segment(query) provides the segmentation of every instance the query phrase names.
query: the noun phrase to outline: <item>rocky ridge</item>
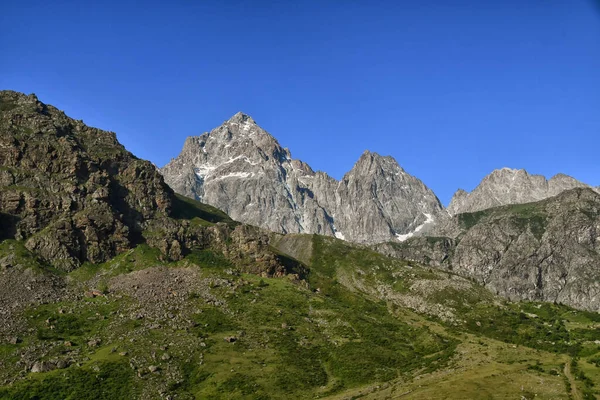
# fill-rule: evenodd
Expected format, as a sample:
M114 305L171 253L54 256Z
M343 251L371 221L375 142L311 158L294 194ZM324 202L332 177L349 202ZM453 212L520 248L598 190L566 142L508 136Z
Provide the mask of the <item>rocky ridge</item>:
M385 257L367 248L320 235L280 235L235 222L216 209L174 194L151 165L128 154L110 133L86 127L33 97L11 92L0 92L0 144L4 184L0 186L0 316L0 398L138 398L142 399L227 398L315 398L386 397L410 394L423 398L475 398L486 387L503 398L567 398L570 393L593 399L600 383L587 367L598 362L597 335L598 316L550 304L510 303L450 271L427 269L412 262ZM511 208L508 212L463 214L445 222L448 246L455 250L472 228L486 223L509 233L529 232L537 238L566 227L567 236L551 246L580 247L571 263L582 260L593 250L598 226L597 196L582 191L550 205ZM394 167L395 162L366 154L350 183ZM586 277L578 272L568 272L565 293ZM556 366L571 366L579 379L569 378L568 387ZM411 238L398 247L432 238ZM353 191L377 189L355 183ZM474 243L470 250L493 246L486 243ZM91 181L94 172L106 177ZM592 283L588 295L595 302ZM376 184L385 185L387 174ZM561 218L569 220L551 228Z
M600 312L600 198L600 194L588 188L578 188L563 192L557 196L539 202L498 207L472 213L459 214L430 233L436 236L413 238L403 243L378 244L375 249L385 254L448 270L474 279L495 293L513 300L532 300L561 303L577 308Z
M470 193L460 189L455 193L447 209L450 214L454 215L467 212L474 212L498 206L513 204L519 204L538 201L555 196L566 190L581 187L591 187L565 174L558 174L548 179L541 175L532 175L523 169L502 168L494 171L485 177L477 187Z
M403 240L422 230L437 219L445 218L446 214L435 194L419 180L405 172L392 157L384 157L366 150L351 170L339 182L323 172L315 172L306 163L292 158L289 150L281 147L275 138L258 126L252 118L242 113L237 113L222 125L197 137L189 137L185 142L182 152L161 169L166 182L178 193L201 201L223 210L234 219L280 233L316 233L361 243L374 243L392 239Z
M102 263L143 242L160 250L166 259L179 260L194 248L214 248L233 260L242 260L252 271L273 275L287 272L281 258L269 249L267 234L259 229L240 225L218 210L177 196L165 183L161 175L152 163L136 158L118 142L114 133L86 126L83 122L69 118L61 111L38 100L36 96L10 91L0 91L0 240L11 239L21 243L44 264L66 272L74 270L86 262ZM8 260L5 267L12 267L14 263Z
M598 289L594 286L597 245L596 193L585 189L576 201L569 190L545 201L553 207L535 206L531 215L522 213L529 205L507 206L492 212L463 213L449 219L439 205L437 199L422 183L404 172L393 159L365 151L353 169L339 182L295 159L247 116L238 113L227 124L198 138L187 139L185 153L170 165L190 163L194 181L202 180L206 185L188 187L205 197L229 202L231 210L275 231L300 231L307 226L324 234L361 242L395 241L396 245L382 245L378 250L431 265L451 268L462 275L473 277L495 292L511 298L562 302L580 308L597 307ZM180 260L194 249L214 249L249 272L271 276L287 274L305 275L302 265L271 250L272 236L258 228L238 224L218 210L174 194L152 163L138 159L118 144L115 134L92 128L39 101L35 96L6 91L0 93L0 227L5 246L18 248L1 252L0 266L17 280L24 276L21 287L36 282L20 272L28 264L71 272L86 262L102 263L143 242L159 250L166 260ZM21 246L37 258L21 261L13 255ZM401 245L397 241L425 231L434 238L414 238ZM9 307L14 296L8 294L0 303ZM235 195L247 189L246 204ZM59 280L48 286L60 291L63 283ZM41 301L35 296L17 303ZM252 208L253 201L270 206ZM557 177L558 181L572 182L570 177ZM275 227L268 225L273 219L281 224ZM405 215L415 216L410 224ZM204 169L192 157L199 157Z

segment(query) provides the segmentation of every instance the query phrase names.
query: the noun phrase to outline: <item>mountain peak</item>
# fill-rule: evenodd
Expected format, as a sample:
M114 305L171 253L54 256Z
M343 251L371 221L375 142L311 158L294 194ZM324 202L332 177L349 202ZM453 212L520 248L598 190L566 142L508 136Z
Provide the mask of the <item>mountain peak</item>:
M234 219L280 233L313 233L327 235L361 243L372 243L398 239L404 235L415 235L442 212L438 198L421 181L404 172L395 159L368 150L364 151L350 172L340 182L323 173L316 173L302 161L292 159L289 150L282 147L273 136L252 121L250 117L240 111L222 125L203 135L189 140L189 147L161 169L165 181L178 193L195 198L223 210Z
M383 156L378 153L369 150L365 150L361 155L358 160L355 164L352 170L359 170L365 172L370 173L374 167L379 167L385 171L394 171L392 172L404 171L395 158L391 156Z
M560 180L562 179L575 180L575 178L563 173L557 173L548 180Z
M396 162L394 158L390 156L383 156L376 152L373 152L369 150L365 150L361 155L359 158L358 162L369 160L375 161L386 160L392 160Z
M528 172L524 169L517 169L508 167L504 167L502 168L493 170L488 176L497 175L503 175L507 174L514 175L520 173L527 175L528 175Z
M449 212L453 214L478 211L493 207L510 204L520 204L542 200L546 198L555 196L564 191L579 187L589 186L564 174L558 174L548 180L545 176L528 173L525 169L514 169L506 168L496 169L486 176L471 193L457 192L454 196L448 208Z
M247 123L256 124L256 123L252 118L252 117L247 114L246 114L241 111L240 111L235 114L226 122L231 123Z
M371 151L367 149L362 153L357 161L357 163L362 162L369 161L367 160L372 160L377 157L379 156L380 158L379 154L372 152Z

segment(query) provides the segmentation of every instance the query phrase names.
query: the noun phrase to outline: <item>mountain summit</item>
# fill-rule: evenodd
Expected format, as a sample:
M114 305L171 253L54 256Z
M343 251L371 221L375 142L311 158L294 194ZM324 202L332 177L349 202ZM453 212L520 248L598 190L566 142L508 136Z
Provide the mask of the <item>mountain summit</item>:
M220 126L199 136L186 139L182 152L161 170L165 180L176 192L218 207L237 220L282 233L317 233L361 243L371 243L389 240L403 240L445 214L436 195L419 180L405 172L393 158L365 151L351 170L339 181L322 172L314 172L306 163L292 158L289 150L281 147L275 138L256 124L250 116L239 112Z
M564 191L580 187L589 187L589 186L565 174L558 174L549 179L541 175L532 175L523 169L502 168L495 170L483 179L479 185L470 193L460 189L455 193L448 207L448 212L453 215L466 212L474 212L498 206L512 204L519 204L538 201L555 196Z
M255 121L248 115L240 111L239 111L230 118L227 122L232 123L242 123L255 124Z

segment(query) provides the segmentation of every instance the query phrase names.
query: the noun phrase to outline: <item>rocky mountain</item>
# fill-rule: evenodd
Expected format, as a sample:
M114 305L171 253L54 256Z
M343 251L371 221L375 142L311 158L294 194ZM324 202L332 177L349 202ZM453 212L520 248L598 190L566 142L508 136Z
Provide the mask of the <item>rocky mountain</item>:
M451 215L467 212L474 212L497 206L512 204L520 204L542 200L557 195L563 191L575 188L589 186L573 178L563 174L558 174L549 179L539 175L532 175L523 169L502 168L494 171L483 179L479 185L470 193L460 189L455 193L447 209Z
M394 239L404 240L445 215L439 200L421 181L405 172L394 159L366 151L348 173L339 181L322 172L315 172L306 163L292 158L289 150L281 147L275 138L256 124L252 118L242 113L238 113L222 125L200 136L187 138L181 154L161 169L164 179L176 192L214 206L229 214L233 219L281 233L314 233L332 236L359 243L371 243Z
M403 243L378 244L377 249L386 254L449 270L474 279L495 293L514 300L530 300L554 302L600 313L600 207L600 194L588 188L579 188L562 192L557 196L538 202L498 207L472 213L462 213L433 231L436 236L415 238Z
M103 262L137 242L146 221L169 213L172 207L172 193L150 162L137 159L117 142L115 134L86 126L82 122L71 119L57 109L41 102L33 95L26 96L18 92L2 91L0 95L0 218L2 238L13 238L25 241L25 246L60 269L71 270L84 261Z
M600 376L595 373L600 357L597 344L599 315L558 305L507 301L455 272L383 255L365 247L322 235L278 234L236 222L215 208L173 193L153 165L130 154L118 142L114 134L86 126L32 96L3 90L0 99L0 399L228 399L450 398L594 398L599 394ZM424 261L456 259L459 267L488 265L514 246L505 232L534 252L530 258L550 247L556 251L539 263L558 270L565 264L593 265L598 227L598 194L581 190L556 202L493 213L462 214L441 224L450 236L435 242ZM376 207L363 199L381 187L390 192L411 184L413 192L428 192L400 169L393 159L366 153L342 182L323 178L321 185L340 185L345 203L335 197L321 199L328 209L351 209L367 214L402 206L391 197L377 196ZM259 162L265 168L228 173L270 173L268 161L275 158L284 171L299 180L320 180L308 167L288 159L290 154L275 144L268 151L249 156L248 163ZM567 269L561 294L587 285L590 304L595 304L597 276ZM230 163L209 163L196 175L208 181ZM529 279L517 266L506 279L515 287ZM419 250L418 242L432 238L412 238L397 245ZM544 237L557 238L538 250L531 236L545 244ZM454 250L445 257L438 251L447 247ZM471 249L459 258L461 244ZM552 290L553 280L541 282ZM345 219L336 218L336 229Z
M249 268L262 269L266 274L282 273L284 269L277 256L269 251L265 232L242 226L218 210L178 197L164 182L162 176L153 164L135 157L118 142L114 133L86 126L82 121L73 120L54 107L40 102L35 95L26 95L11 91L0 91L0 239L15 239L43 262L59 270L68 271L76 269L86 262L99 263L107 261L121 253L143 243L159 249L167 259L179 260L194 248L218 247L234 260L242 249ZM213 223L197 225L186 220L201 216ZM11 265L10 260L2 260L4 264Z

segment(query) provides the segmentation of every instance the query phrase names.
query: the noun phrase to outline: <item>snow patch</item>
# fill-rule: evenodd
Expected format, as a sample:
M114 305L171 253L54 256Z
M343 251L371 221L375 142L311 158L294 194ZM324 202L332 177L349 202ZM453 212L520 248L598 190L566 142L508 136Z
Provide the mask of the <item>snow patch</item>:
M304 175L299 177L298 178L298 182L302 183L302 184L307 187L311 184L304 179L310 179L314 177L308 175Z
M422 214L426 217L426 221L421 226L425 225L426 224L430 223L434 221L434 219L432 215L428 213L424 213Z
M398 241L402 242L405 241L414 235L414 232L411 232L407 234L397 234L395 235Z
M416 227L413 231L406 234L397 234L395 235L398 241L402 242L405 241L411 237L416 233L422 230L424 226L434 221L434 219L432 215L428 213L423 213L423 214L426 218L426 220L420 225Z
M241 159L248 163L252 165L257 165L258 163L251 161L247 156L241 155L236 157L235 157L228 160L222 163L221 165L229 164L234 162L238 160L239 159Z
M259 163L251 161L247 156L242 155L235 157L231 158L217 165L215 165L208 163L200 165L196 167L196 174L204 176L218 168L224 165L230 164L240 159L251 165L258 165Z
M211 182L232 178L247 178L252 177L256 174L253 173L245 172L233 172L235 173L230 173L226 175L216 177L211 180Z
M204 165L196 167L195 170L195 174L200 177L203 178L205 177L212 171L216 168L215 166L208 164L204 164Z
M341 232L339 232L335 226L336 225L332 225L332 227L334 234L337 239L346 240L345 237L345 235Z
M298 206L293 197L293 192L291 187L287 181L288 180L284 180L283 182L285 186L287 192L287 196L289 200L291 205L296 209L298 208Z
M225 179L233 177L237 177L246 178L251 177L256 174L252 172L234 172L221 176L217 176L213 178L210 176L215 174L215 170L232 163L240 159L249 164L254 166L260 164L257 162L253 162L246 156L241 155L236 157L231 158L222 163L216 165L209 163L203 164L195 167L195 174L200 178L204 180L210 179L217 180Z

